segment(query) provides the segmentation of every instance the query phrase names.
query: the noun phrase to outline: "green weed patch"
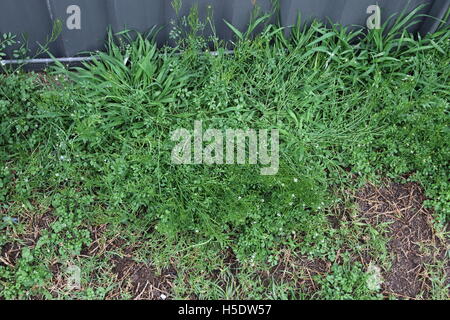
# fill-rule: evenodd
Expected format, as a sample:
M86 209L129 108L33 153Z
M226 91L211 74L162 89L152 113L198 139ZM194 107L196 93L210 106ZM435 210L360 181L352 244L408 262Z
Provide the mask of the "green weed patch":
M0 245L3 259L0 263L0 298L104 298L122 286L106 275L115 273L109 266L116 256L123 256L133 248L133 258L161 269L170 265L178 270L171 298L288 298L359 299L382 298L381 289L368 288L369 274L363 264L352 264L351 259L363 251L384 266L389 264L383 246L383 232L360 222L357 213L347 214L354 202L347 194L369 181L378 182L388 178L402 182L415 181L425 190L427 207L434 210L435 228L440 232L450 217L449 196L449 69L450 33L448 28L422 38L409 34L401 28L407 22L400 20L392 31L350 31L340 26L328 27L316 22L308 27L294 26L290 36L275 25L264 25L267 17L258 19L252 27L265 26L259 35L236 32L236 42L231 45L201 35L207 24L200 24L195 15L190 15L187 33L174 48L157 48L149 35L111 37L107 50L81 68L69 70L60 65L44 74L20 73L0 74ZM178 165L173 163L171 133L180 128L192 128L195 121L202 121L205 128L230 129L275 129L280 131L280 168L275 176L260 175L261 165ZM258 277L258 273L286 263L279 252L292 252L294 256L329 265L328 273L313 277L315 292L301 286L296 272L287 284L283 279ZM51 287L56 276L52 266L61 270L73 264L82 268L81 288L75 291ZM41 225L31 222L46 214L52 217L50 223ZM107 232L94 240L94 230L99 226L106 226ZM432 289L441 295L445 281L436 281L441 287ZM133 292L115 294L116 298L133 296ZM108 238L121 238L113 248ZM224 252L232 252L229 262L224 262ZM103 242L105 250L93 250ZM16 261L8 260L14 251ZM33 238L27 237L36 228Z

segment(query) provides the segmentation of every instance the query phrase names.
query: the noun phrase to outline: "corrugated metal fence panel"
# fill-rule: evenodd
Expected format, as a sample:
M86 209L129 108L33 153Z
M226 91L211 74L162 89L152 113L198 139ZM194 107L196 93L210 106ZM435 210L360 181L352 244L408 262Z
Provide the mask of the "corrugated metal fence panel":
M0 9L0 34L10 32L17 35L24 33L29 41L29 48L34 52L38 47L37 42L44 43L47 36L51 33L52 27L52 21L47 7L45 1L39 0L35 1L19 0L1 0ZM52 50L57 51L53 45Z
M444 19L446 17L444 17L446 13L450 6L450 0L437 0L432 3L429 10L428 14L432 17L436 17L440 19ZM421 32L432 32L436 30L440 23L440 22L435 19L426 19L420 28L424 31ZM449 24L450 22L450 16L448 17L447 18L447 24Z
M170 21L177 18L170 0L0 0L0 33L8 32L26 35L31 51L35 52L38 47L37 43L45 43L57 18L63 21L63 29L58 41L51 46L51 52L58 57L68 57L76 55L81 52L99 50L103 50L108 26L117 32L126 29L146 31L155 26L163 26L157 39L161 43L169 42ZM411 10L421 4L428 4L423 13L442 19L450 4L450 0L279 0L279 15L282 25L287 26L294 24L299 13L305 21L319 19L325 22L329 19L334 22L350 26L354 25L365 26L368 17L367 8L371 5L378 4L381 8L383 22L393 14L397 14L405 10ZM265 12L273 11L273 0L183 0L180 15L187 15L194 4L198 5L200 17L205 18L208 10L208 5L212 7L217 33L221 39L228 40L232 38L232 32L224 22L224 19L243 31L248 24L252 10L256 4ZM72 11L68 10L73 5L80 7L81 29L70 29L66 23ZM435 20L423 18L421 23L417 25L410 31L433 32L439 24Z
M324 20L329 19L333 22L348 26L365 26L368 17L367 8L372 5L376 4L381 8L382 16L382 21L386 21L393 13L401 13L403 10L410 11L422 4L428 4L428 9L424 8L420 13L427 13L430 9L432 4L439 1L421 0L402 0L398 1L388 0L336 0L332 1L322 0L307 1L289 0L285 0L285 6L281 12L283 20L282 21L283 25L291 25L295 23L298 13L307 20L314 19ZM420 24L418 24L412 31L418 31Z

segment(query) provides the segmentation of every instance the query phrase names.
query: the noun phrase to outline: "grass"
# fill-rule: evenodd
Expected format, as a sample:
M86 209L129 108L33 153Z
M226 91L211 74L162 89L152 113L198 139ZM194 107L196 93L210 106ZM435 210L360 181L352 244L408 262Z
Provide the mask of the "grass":
M157 48L150 35L110 37L107 53L99 53L95 61L73 71L60 65L44 74L20 73L0 74L0 202L1 224L0 297L7 299L41 298L76 299L126 299L134 297L159 299L164 295L172 299L362 299L399 298L381 287L369 285L370 265L380 266L388 275L394 258L389 252L388 224L370 224L364 219L354 194L369 181L382 185L387 178L400 182L417 182L426 192L425 204L433 216L433 234L446 243L445 225L450 217L448 172L450 135L448 130L450 29L446 28L420 39L402 30L412 17L397 20L393 31L351 31L339 26L328 27L315 21L310 27L294 26L290 38L278 26L267 24L259 35L236 32L233 55L227 52L230 45L202 35L209 23L200 23L194 9L182 28L173 33L179 46ZM280 172L274 176L260 176L258 165L179 166L171 163L171 132L179 128L193 128L194 120L202 120L210 128L266 129L275 128L280 131ZM441 249L437 243L428 254L434 257L425 268L430 287L409 298L444 298L448 295L447 260L436 253ZM81 289L69 290L65 284L71 264L81 268ZM249 29L264 25L267 17L260 17ZM213 46L216 54L204 53Z

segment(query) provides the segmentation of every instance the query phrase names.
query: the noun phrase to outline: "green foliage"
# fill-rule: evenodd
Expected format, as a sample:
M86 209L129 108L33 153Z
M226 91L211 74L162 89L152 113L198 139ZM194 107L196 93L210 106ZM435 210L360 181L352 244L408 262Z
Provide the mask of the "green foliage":
M0 66L2 67L2 71L6 69L2 63L2 59L7 56L5 51L10 50L12 58L17 59L23 59L27 57L28 52L27 45L24 39L20 40L17 39L17 36L11 33L5 33L1 35L0 42Z
M127 109L133 109L133 107L141 107L141 109L132 111L143 111L152 112L151 107L160 106L173 102L174 91L184 86L189 78L184 72L183 67L174 56L169 53L165 55L159 55L156 44L148 36L138 34L136 39L131 42L128 36L121 37L122 45L117 45L110 34L108 53L99 53L94 62L87 64L82 68L77 68L75 73L71 72L69 76L83 86L89 86L89 90L94 94L93 98L101 99L105 108L113 108L123 112L119 115L123 118L129 117L132 122L134 116L126 113Z
M55 260L61 267L66 267L68 263L80 255L83 247L91 243L90 234L88 230L82 226L83 208L91 201L89 197L84 197L78 198L76 192L69 190L65 190L55 196L52 204L54 209L54 221L50 224L48 229L42 230L39 238L33 247L23 247L17 265L13 268L5 266L0 266L0 286L4 298L9 299L26 299L34 297L40 297L51 298L52 296L48 289L48 285L52 279L52 274L49 268L50 263L55 264Z
M409 20L399 20L391 33L353 31L337 26L329 28L317 21L307 28L298 23L289 31L267 23L269 17L255 15L247 33L230 26L236 37L234 44L221 44L216 38L202 35L212 20L212 12L204 24L194 7L189 16L175 23L172 34L176 48L157 48L152 35L111 34L107 52L97 54L95 60L73 71L59 65L43 82L34 74L0 74L0 208L3 246L14 238L22 249L15 267L0 265L0 296L6 298L53 297L47 288L52 276L49 267L55 260L63 264L80 258L81 250L91 244L90 228L100 224L119 229L135 242L154 241L154 252L165 252L161 260L176 256L187 269L190 265L184 259L198 263L189 280L195 294L201 297L235 296L238 287L247 284L253 298L290 297L299 294L280 286L268 294L255 278L243 276L238 286L229 274L220 276L227 288L219 287L203 273L223 268L213 260L229 249L241 265L271 267L280 262L280 247L309 257L334 262L341 248L353 243L348 240L357 227L342 224L343 231L332 228L326 212L338 199L332 191L355 187L367 181L386 177L419 181L426 190L428 202L442 222L449 218L448 166L450 137L448 127L449 30L445 29L433 35L416 38L402 29ZM276 129L280 131L280 172L274 176L260 176L258 165L181 166L173 164L170 157L174 144L170 139L171 133L178 128L192 129L195 120L202 120L205 128ZM367 288L367 274L361 265L345 262L341 265L334 263L331 273L317 280L321 288L318 299L367 299L380 297ZM37 203L46 207L54 221L41 232L32 247L20 240L27 227L20 222L32 213ZM77 295L92 298L103 298L110 289L106 287L86 288ZM179 296L188 296L190 292L184 289L183 269L177 283ZM203 52L212 43L217 51L214 55ZM182 243L175 249L168 244ZM16 226L10 218L19 218ZM226 51L232 45L233 55ZM263 28L258 36L254 31Z
M318 296L320 299L329 300L365 300L380 299L381 295L369 288L368 282L370 274L363 270L363 266L359 262L353 263L346 261L344 265L334 264L331 268L331 272L323 278L318 278L318 283L321 287Z
M26 64L25 60L37 57L47 52L50 44L56 41L62 30L62 20L56 19L53 25L52 31L50 35L43 44L37 43L39 47L32 57L28 45L28 39L24 34L19 38L16 34L8 33L0 34L0 71L3 73L12 73L20 70ZM7 55L8 50L8 57L16 60L16 63L11 65L6 65L3 60Z

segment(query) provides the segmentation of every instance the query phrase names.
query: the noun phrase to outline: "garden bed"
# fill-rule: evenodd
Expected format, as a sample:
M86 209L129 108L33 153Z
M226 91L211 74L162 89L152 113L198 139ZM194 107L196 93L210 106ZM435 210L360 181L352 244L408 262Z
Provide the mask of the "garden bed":
M0 299L447 299L449 293L448 234L449 208L449 120L450 32L446 27L421 39L404 31L350 31L317 23L305 28L298 25L288 38L284 30L268 24L259 36L234 30L235 42L226 44L202 36L203 25L193 13L188 29L179 35L176 47L158 47L151 38L143 35L119 43L112 34L107 51L81 68L69 69L59 64L39 74L12 70L0 75ZM238 145L236 162L217 151L222 147L205 136L225 137L226 132L238 133L248 133L248 141ZM175 136L193 142L191 164L174 161L175 147L186 153ZM202 126L203 148L198 149L198 139L188 139L199 122ZM275 171L263 171L269 164L262 154L269 151ZM252 150L252 133L259 137L257 148ZM207 52L213 42L214 54ZM205 141L215 146L213 153ZM227 50L233 44L233 55Z

